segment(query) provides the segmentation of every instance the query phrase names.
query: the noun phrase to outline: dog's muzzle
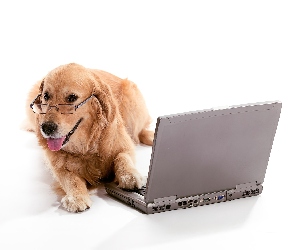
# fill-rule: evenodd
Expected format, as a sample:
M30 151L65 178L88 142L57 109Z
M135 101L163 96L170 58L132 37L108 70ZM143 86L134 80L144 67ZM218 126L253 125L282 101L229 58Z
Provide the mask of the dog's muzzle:
M78 127L82 120L82 118L80 118L71 131L66 135L57 137L56 134L58 126L53 122L49 121L44 123L41 125L41 129L44 135L44 136L47 140L47 144L50 150L53 151L57 151L61 149L69 140L72 135Z

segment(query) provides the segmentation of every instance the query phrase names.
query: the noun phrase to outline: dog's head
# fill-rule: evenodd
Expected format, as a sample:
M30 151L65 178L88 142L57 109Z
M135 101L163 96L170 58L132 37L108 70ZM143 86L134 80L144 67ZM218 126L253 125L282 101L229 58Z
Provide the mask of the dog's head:
M111 91L107 85L100 81L99 77L90 70L76 64L67 64L59 67L48 73L41 83L40 88L39 96L36 100L35 106L39 111L37 115L37 119L39 127L38 133L41 140L46 141L50 150L55 151L62 149L67 151L71 151L85 153L88 149L95 136L99 136L100 133L114 118L116 108L114 105Z

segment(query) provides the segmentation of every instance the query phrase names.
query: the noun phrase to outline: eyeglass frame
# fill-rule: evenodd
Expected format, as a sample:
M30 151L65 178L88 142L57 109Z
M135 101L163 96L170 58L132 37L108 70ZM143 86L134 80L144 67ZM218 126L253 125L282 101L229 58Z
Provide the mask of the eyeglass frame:
M38 114L45 114L51 109L49 108L53 108L54 106L59 113L59 110L58 105L73 105L74 109L74 112L80 107L86 103L90 98L95 97L95 95L93 94L80 103L76 105L72 104L59 104L54 105L44 104L40 103L40 105L47 105L49 109L46 113L37 113ZM33 107L38 98L41 97L42 94L38 94L35 98L30 105L30 107L33 111L35 114L36 112L34 110ZM74 114L72 113L60 113L63 114Z

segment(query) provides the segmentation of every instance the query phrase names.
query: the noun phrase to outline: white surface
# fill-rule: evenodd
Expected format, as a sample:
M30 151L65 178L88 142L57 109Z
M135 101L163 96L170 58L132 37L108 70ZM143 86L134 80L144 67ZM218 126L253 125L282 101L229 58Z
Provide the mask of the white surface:
M294 201L293 197L294 177L294 90L290 89L294 85L295 47L295 14L294 1L144 1L67 1L1 1L0 8L1 119L0 249L170 249L200 248L241 249L294 249ZM109 197L102 188L92 194L93 205L89 211L79 214L69 213L60 208L59 200L51 190L52 177L43 164L42 153L33 134L19 130L19 125L24 117L24 101L30 86L54 67L69 62L76 62L88 67L104 69L121 77L127 77L138 84L144 95L153 118L161 115L221 106L263 101L282 100L283 109L268 168L263 193L258 197L207 206L146 216ZM149 147L137 147L138 164L142 172L147 171L151 151Z

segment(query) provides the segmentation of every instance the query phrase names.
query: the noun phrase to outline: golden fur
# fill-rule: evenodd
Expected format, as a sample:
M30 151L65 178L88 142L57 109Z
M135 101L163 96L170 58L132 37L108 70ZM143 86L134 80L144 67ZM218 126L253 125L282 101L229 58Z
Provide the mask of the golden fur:
M147 129L150 124L151 120L143 98L136 85L127 79L123 80L109 73L99 70L88 69L78 64L68 64L60 66L48 73L43 80L34 85L28 97L27 108L28 121L27 129L35 132L40 146L44 149L46 158L51 171L65 193L62 202L63 207L72 212L79 212L87 209L92 205L87 189L89 185L94 186L106 179L114 178L120 187L126 189L133 189L140 188L145 182L134 166L134 143L141 142L148 145L152 145L154 133ZM95 95L72 114L61 114L54 107L45 114L34 114L29 105L40 92L41 102L52 105L68 103L68 96L74 94L79 98L70 104L78 104L92 95ZM47 144L47 137L42 130L44 122L54 122L57 126L53 136L65 136L72 130L81 118L80 123L66 144L59 151L52 151ZM45 99L45 93L50 97Z

